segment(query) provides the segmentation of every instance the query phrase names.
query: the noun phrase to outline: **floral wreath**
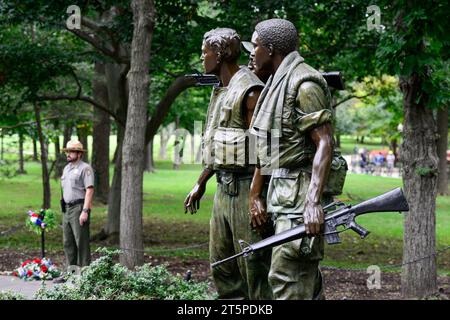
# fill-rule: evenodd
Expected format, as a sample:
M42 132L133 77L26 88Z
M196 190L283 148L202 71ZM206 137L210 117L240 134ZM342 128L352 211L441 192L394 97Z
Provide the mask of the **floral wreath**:
M30 230L36 233L40 234L44 230L48 231L56 227L55 216L53 210L49 209L40 209L39 213L29 210L28 213L29 218L27 219L26 224Z

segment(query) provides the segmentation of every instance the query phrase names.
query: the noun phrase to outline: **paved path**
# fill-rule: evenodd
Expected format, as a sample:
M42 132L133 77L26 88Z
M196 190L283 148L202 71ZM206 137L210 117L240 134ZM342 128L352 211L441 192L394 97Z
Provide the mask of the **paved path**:
M42 286L42 281L25 281L17 277L0 275L0 291L12 291L16 293L22 294L24 296L28 299L33 299L34 294ZM52 281L44 281L47 288L53 287L54 285Z

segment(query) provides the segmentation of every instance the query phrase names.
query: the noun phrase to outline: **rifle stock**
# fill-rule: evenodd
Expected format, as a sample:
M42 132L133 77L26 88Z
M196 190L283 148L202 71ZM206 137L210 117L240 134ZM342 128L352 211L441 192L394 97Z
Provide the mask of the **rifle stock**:
M356 216L366 213L373 212L378 212L409 211L409 207L405 197L401 188L397 188L379 196L372 198L354 206L353 210Z
M342 231L337 231L337 227L342 226L346 227L343 231L351 229L361 236L361 238L365 238L370 232L366 230L355 222L356 216L371 212L386 212L397 211L401 212L408 211L409 207L401 188L397 188L379 196L372 198L354 206L348 205L330 212L325 215L325 228L324 236L328 244L336 244L341 242L338 234ZM307 236L304 223L296 227L274 235L253 244L242 245L245 241L240 240L242 251L235 255L220 261L215 262L211 264L213 268L223 263L237 258L240 256L245 256L256 251L277 246Z

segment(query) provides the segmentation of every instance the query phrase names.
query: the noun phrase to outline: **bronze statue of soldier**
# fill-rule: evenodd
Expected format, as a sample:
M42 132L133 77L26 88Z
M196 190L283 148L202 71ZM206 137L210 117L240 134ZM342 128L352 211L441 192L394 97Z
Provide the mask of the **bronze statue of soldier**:
M255 72L271 74L257 104L251 127L251 133L262 139L266 139L269 135L278 137L277 152L267 155L264 149L258 148L259 164L255 171L251 189L249 209L254 226L268 220L269 213L275 224L275 233L277 234L304 222L309 237L293 241L273 248L269 279L275 299L323 299L323 281L318 262L323 259L324 241L321 232L324 220L322 205L332 202L332 197L323 193L329 172L334 148L332 129L332 121L333 115L330 104L330 93L326 82L318 71L306 64L298 52L298 34L294 25L285 19L270 19L257 24L251 40L253 46L251 57L254 63ZM270 168L271 175L267 197L267 208L262 194L264 177L261 173L264 168Z
M250 163L246 131L252 120L254 108L264 84L246 67L241 67L237 64L240 53L240 39L236 31L228 28L220 28L209 31L204 35L202 47L202 59L205 73L216 75L221 81L221 86L214 87L208 108L205 128L202 141L203 155L203 170L197 182L185 200L185 210L194 213L199 209L200 200L205 192L207 182L215 173L217 177L217 189L214 199L213 211L210 223L210 261L214 262L240 251L238 240L242 239L249 242L261 239L261 235L251 227L248 211L249 190L255 167ZM212 276L220 299L272 299L271 289L268 283L268 273L270 265L270 249L250 257L247 261L230 262L212 270Z

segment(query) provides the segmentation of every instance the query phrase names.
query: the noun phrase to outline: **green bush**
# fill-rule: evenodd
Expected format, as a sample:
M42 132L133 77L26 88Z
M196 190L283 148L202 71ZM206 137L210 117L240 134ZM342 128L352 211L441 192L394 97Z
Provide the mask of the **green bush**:
M55 285L52 289L41 288L34 297L38 299L61 300L142 300L147 299L168 300L177 299L198 300L213 299L208 293L209 284L205 282L197 282L185 281L182 277L173 275L167 270L165 265L153 266L146 264L132 272L120 264L114 263L113 258L120 251L114 250L100 249L102 256L96 260L89 266L82 269L81 275L70 275L66 283Z
M11 179L17 176L18 175L16 166L17 166L15 162L14 161L6 160L0 160L0 178L4 178Z
M0 300L25 300L25 297L22 295L21 294L10 291L0 291Z

